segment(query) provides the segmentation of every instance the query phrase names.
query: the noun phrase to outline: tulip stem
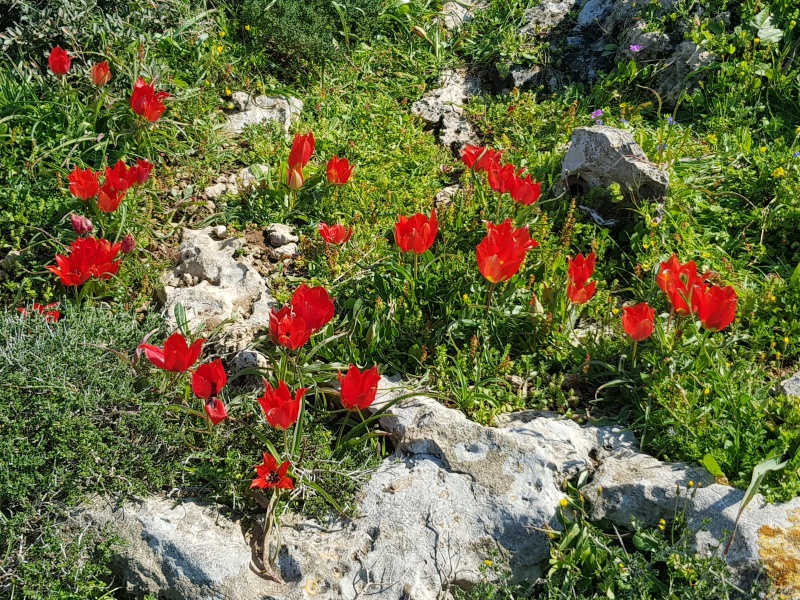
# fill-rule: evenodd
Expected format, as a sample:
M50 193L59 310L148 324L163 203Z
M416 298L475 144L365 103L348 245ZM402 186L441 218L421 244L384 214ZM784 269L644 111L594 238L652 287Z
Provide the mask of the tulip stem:
M493 294L496 284L492 283L489 288L488 296L487 297L486 311L485 315L487 319L488 318L490 310Z
M415 288L416 286L418 270L418 260L419 256L415 251L414 256L414 276Z
M498 194L498 197L496 209L496 214L495 223L499 224L500 222L500 215L501 203L503 194Z
M636 360L638 345L638 341L634 341L633 346L631 365L631 367L634 371L636 368Z

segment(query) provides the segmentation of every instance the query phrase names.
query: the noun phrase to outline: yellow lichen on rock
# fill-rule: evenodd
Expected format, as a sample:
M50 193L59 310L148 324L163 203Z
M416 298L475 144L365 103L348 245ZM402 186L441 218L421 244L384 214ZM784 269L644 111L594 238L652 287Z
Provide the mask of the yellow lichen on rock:
M789 526L785 528L777 528L765 525L759 528L759 556L774 587L771 598L779 599L800 598L800 509L792 512L789 516Z

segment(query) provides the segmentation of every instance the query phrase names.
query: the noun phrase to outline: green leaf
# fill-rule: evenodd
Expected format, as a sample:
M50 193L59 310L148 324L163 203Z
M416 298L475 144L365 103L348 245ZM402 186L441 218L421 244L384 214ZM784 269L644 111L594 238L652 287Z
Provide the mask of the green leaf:
M717 477L725 477L724 473L721 469L719 465L712 455L706 454L702 459L701 463L708 471L712 476Z
M757 37L764 43L778 43L783 37L783 31L774 26L773 16L770 14L769 9L764 9L759 13L750 21L749 26L757 31Z
M798 263L797 267L796 267L790 280L790 285L796 288L800 289L800 263Z

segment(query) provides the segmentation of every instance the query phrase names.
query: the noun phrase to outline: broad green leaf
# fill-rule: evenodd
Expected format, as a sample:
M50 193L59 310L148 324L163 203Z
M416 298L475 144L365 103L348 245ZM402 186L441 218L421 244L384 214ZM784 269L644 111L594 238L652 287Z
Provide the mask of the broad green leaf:
M749 25L758 32L756 34L762 43L776 43L783 38L783 31L775 27L772 15L770 13L768 8L765 8L750 21Z

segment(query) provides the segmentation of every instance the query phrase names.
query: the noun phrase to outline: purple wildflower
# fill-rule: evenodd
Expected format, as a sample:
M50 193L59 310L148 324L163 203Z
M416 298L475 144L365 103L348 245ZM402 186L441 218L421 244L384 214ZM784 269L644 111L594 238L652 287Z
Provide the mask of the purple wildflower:
M800 151L797 151L793 154L794 158L800 158Z
M602 114L604 114L602 109L598 109L594 111L590 114L590 115L592 119L598 119L604 115Z
M675 122L672 116L668 116L667 121L668 125L670 126L674 125Z
M635 45L630 45L629 48L630 52L635 53L640 52L643 48L643 46L634 44Z

